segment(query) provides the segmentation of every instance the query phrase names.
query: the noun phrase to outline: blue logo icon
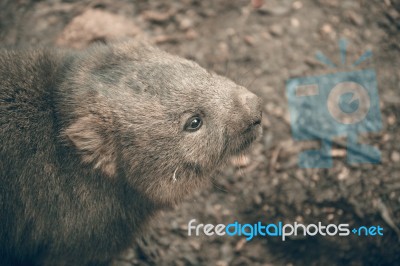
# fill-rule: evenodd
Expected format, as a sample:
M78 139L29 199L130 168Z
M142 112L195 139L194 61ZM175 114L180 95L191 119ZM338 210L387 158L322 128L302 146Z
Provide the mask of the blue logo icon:
M372 69L364 69L347 72L341 72L319 76L294 78L287 81L286 90L289 106L293 138L298 141L319 140L321 144L320 149L303 151L299 157L299 166L305 168L332 168L331 146L333 137L347 136L347 163L380 163L380 151L372 146L358 143L358 134L377 132L381 130L382 126L376 78L376 72ZM340 40L340 47L342 63L346 63L346 40ZM368 51L361 56L353 65L354 67L371 57L372 53ZM317 53L317 59L332 67L337 67L321 53Z
M354 93L350 92L346 93L345 93L340 96L339 105L340 109L344 112L350 114L350 113L354 113L359 107L359 99L354 100L354 101L352 100L354 95Z

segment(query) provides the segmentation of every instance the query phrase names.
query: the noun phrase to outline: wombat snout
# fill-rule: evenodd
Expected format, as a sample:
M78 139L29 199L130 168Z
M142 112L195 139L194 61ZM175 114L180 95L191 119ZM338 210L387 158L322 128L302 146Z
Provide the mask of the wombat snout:
M244 110L243 115L243 120L245 124L244 126L246 132L251 130L261 124L262 112L262 102L260 98L256 95L249 91L244 89L244 90L239 91L237 95L238 99L238 103L240 107Z

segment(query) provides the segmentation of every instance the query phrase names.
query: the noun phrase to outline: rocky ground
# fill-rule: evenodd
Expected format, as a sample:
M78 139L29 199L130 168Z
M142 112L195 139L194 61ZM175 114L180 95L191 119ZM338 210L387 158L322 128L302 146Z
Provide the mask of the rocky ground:
M152 231L118 259L114 265L375 265L394 265L400 261L400 65L400 1L396 0L279 0L266 0L262 8L255 10L247 0L184 1L104 0L91 1L51 0L45 1L23 0L2 0L0 4L0 46L31 46L36 45L59 46L81 49L95 42L106 42L123 38L143 38L172 53L194 60L204 67L227 76L258 94L264 99L263 137L249 156L236 161L215 174L212 186L190 197L175 209L162 213L154 223ZM382 161L379 165L365 164L350 165L346 161L345 139L337 138L333 149L334 165L331 169L302 169L297 166L298 153L316 144L294 142L291 135L287 100L285 94L285 82L288 78L338 72L315 60L315 51L321 51L336 64L340 65L338 42L342 36L348 40L348 62L353 62L368 49L373 50L373 57L355 69L373 68L377 73L383 128L380 132L363 136L362 141L378 147L382 154ZM283 242L279 239L258 237L247 243L242 237L187 237L187 223L193 218L202 223L230 223L237 220L243 223L265 222L304 223L349 223L351 227L365 225L381 225L384 229L384 237L295 237ZM351 70L350 66L342 66L346 70Z

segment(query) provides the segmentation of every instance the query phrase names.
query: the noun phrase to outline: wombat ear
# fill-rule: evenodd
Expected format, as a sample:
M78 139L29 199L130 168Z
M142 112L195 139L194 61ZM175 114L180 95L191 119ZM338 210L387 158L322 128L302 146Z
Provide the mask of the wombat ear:
M115 148L113 142L106 139L106 135L101 133L101 121L93 115L88 115L80 118L66 129L64 132L65 136L70 140L79 151L82 157L82 162L89 164L93 164L94 169L98 169L108 176L113 177L116 173L116 161Z

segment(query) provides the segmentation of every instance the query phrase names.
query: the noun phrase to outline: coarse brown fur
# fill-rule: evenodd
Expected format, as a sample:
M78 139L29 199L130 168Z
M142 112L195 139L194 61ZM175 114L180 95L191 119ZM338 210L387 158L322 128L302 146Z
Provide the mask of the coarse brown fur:
M26 51L0 51L0 264L77 265L106 263L130 245L134 235L139 234L143 225L158 210L175 204L207 182L213 171L231 156L245 150L260 133L261 106L258 97L227 79L208 72L194 63L163 52L149 45L129 41L111 45L96 45L83 52L41 49ZM203 124L197 131L184 130L186 123L192 116L201 117Z

